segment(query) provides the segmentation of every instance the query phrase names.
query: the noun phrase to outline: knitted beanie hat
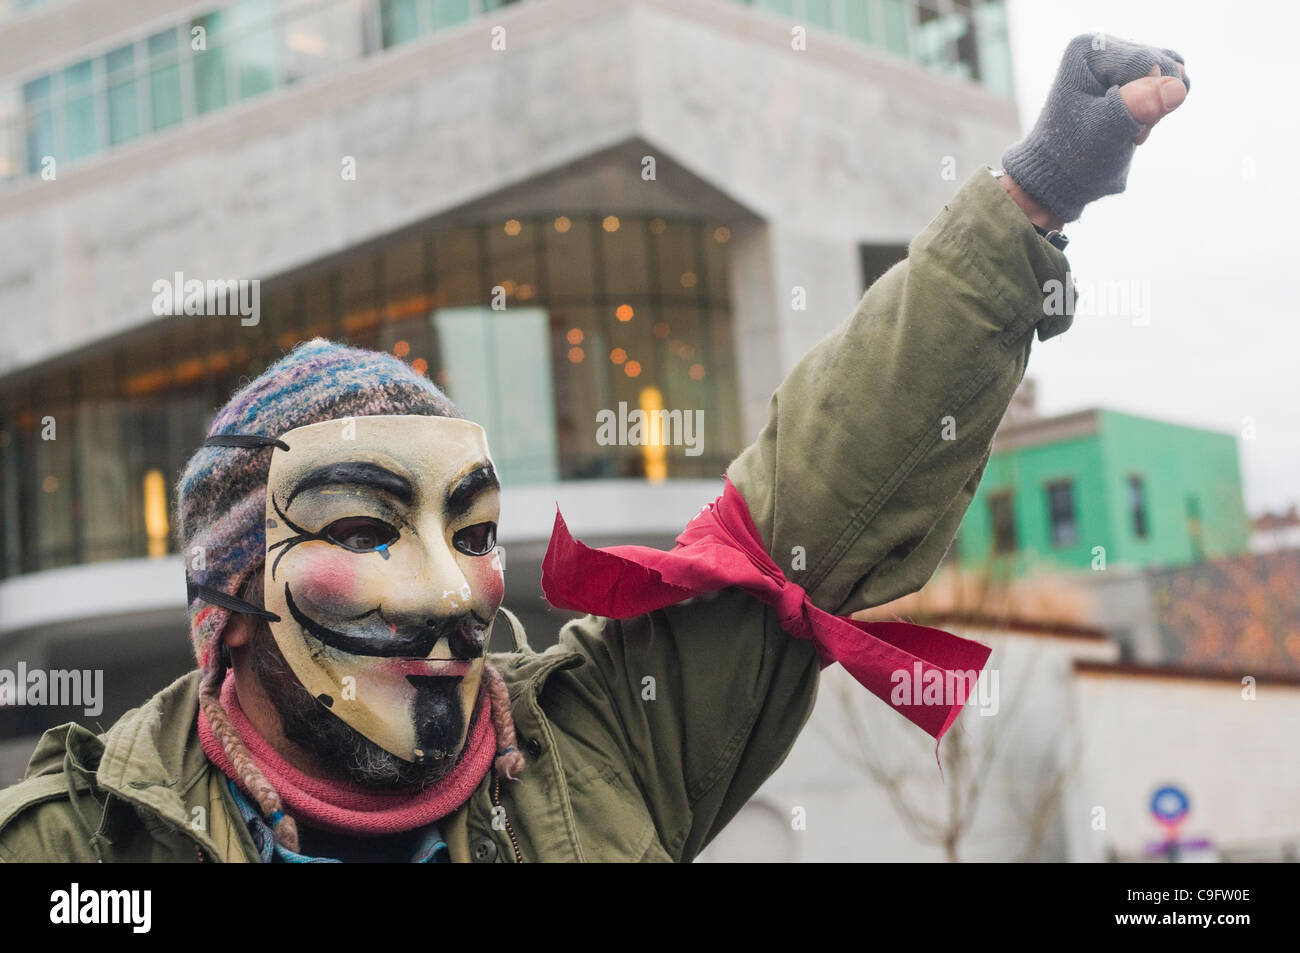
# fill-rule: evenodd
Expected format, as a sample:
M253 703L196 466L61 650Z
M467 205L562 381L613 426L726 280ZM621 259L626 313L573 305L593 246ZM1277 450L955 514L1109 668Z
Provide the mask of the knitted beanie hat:
M207 436L246 435L276 438L287 431L320 421L362 416L409 414L452 417L463 416L439 388L402 361L388 354L343 346L318 337L300 344L235 394L216 414ZM178 533L189 582L237 599L249 577L264 565L266 489L272 446L255 447L203 446L190 459L177 484ZM201 704L241 775L241 779L267 815L282 815L278 796L253 765L220 706L219 691L224 670L220 638L233 611L192 596L189 606L190 637L201 674ZM493 699L492 713L500 744L513 748L514 731L503 681L494 669L485 678ZM498 760L498 772L511 776L522 769L522 760L514 750ZM291 820L285 829L276 831L291 849L298 838Z
M319 337L299 345L238 392L217 413L207 435L256 435L275 438L290 430L321 421L350 417L401 414L462 417L453 404L432 382L392 355L338 345ZM266 487L272 448L203 447L191 457L176 487L180 542L189 581L237 598L244 583L264 563ZM229 609L195 599L189 605L190 635L199 668L206 672L214 666L219 650L219 637L230 615Z

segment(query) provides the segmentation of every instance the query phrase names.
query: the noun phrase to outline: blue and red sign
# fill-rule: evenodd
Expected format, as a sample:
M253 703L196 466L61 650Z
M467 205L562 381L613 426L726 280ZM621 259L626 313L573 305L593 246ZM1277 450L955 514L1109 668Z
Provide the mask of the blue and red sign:
M1190 802L1186 794L1179 788L1172 786L1166 786L1157 790L1152 797L1150 809L1157 822L1166 827L1175 827L1185 819L1190 809Z

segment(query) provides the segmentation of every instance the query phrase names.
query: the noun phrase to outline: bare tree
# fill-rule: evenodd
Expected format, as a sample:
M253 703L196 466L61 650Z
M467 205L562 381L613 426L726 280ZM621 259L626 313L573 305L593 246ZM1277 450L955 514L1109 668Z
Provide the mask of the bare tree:
M938 846L948 862L957 862L971 835L980 806L995 776L1001 778L1016 819L1013 830L994 832L1021 840L1017 861L1037 857L1059 811L1061 796L1079 761L1078 733L1068 724L1062 726L1070 744L1066 757L1041 759L1025 768L1017 735L1031 724L1024 708L1027 687L1039 667L1042 647L1029 650L1013 672L1004 646L996 648L985 670L999 672L999 684L1006 685L995 717L980 717L967 709L944 737L940 750L942 787L936 795L933 739L884 708L847 676L828 679L834 717L817 721L817 731L844 762L862 773L883 791L903 825L917 842ZM970 575L950 571L932 594L872 610L871 618L898 618L899 607L921 617L990 620L979 627L997 629L999 623L1016 619L1021 606L1032 605L1035 616L1056 615L1051 621L1077 623L1081 602L1073 591L1061 589L1053 601L1051 594L997 580L992 572Z

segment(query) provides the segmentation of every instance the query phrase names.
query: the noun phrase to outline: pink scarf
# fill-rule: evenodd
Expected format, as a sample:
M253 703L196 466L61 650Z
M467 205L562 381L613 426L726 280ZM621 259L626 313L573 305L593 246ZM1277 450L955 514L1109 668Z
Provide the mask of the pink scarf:
M461 758L452 773L438 783L418 792L376 789L352 782L327 780L307 775L293 767L258 733L240 707L233 672L228 672L221 689L221 702L231 722L260 771L280 795L287 813L303 825L338 834L360 836L400 833L424 827L450 814L468 800L492 765L497 741L487 691L481 692L475 722ZM197 720L202 747L210 761L239 785L237 773L201 708Z

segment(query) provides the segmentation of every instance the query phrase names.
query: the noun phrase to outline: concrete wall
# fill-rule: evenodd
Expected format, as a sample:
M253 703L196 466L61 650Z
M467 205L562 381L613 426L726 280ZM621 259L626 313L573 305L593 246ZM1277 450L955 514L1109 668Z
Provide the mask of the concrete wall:
M1082 672L1074 678L1073 693L1083 740L1082 771L1069 792L1065 830L1072 860L1100 861L1110 848L1125 856L1138 854L1162 836L1148 810L1153 791L1171 782L1188 794L1192 807L1182 835L1209 838L1218 849L1273 845L1276 856L1284 842L1300 846L1300 764L1294 730L1300 722L1300 685L1258 685L1255 701L1245 700L1239 680L1178 678L1102 672ZM1095 809L1105 809L1105 829L1093 829Z
M1013 105L971 84L935 75L884 53L813 31L808 51L790 50L788 22L726 3L661 0L549 0L527 3L402 46L332 74L209 115L75 165L63 166L56 181L21 180L0 193L0 314L22 332L7 335L0 374L69 351L150 320L151 283L159 276L268 277L554 172L620 143L638 140L766 223L772 234L741 248L737 271L767 270L773 280L744 303L746 325L769 335L742 381L747 419L754 421L781 372L851 309L861 292L853 245L858 241L904 242L922 227L975 166L995 159L1017 132ZM71 7L58 15L32 21L60 24L54 46L87 53L112 45L113 27L129 20L120 10L87 47L66 39ZM645 207L638 166L630 166L623 200ZM507 26L508 51L491 52L487 30L492 23ZM809 311L790 310L790 287L808 288ZM339 170L345 154L357 158L357 181L343 181ZM945 156L956 160L957 181L940 176ZM156 18L158 5L134 0L142 18ZM746 247L766 261L745 264Z

